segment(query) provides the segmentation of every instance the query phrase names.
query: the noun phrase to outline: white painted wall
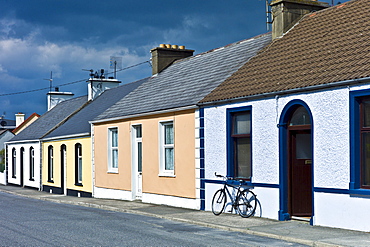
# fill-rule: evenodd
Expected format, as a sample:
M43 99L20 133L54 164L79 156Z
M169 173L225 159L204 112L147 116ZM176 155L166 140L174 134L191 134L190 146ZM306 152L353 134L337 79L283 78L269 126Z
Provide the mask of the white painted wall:
M21 185L20 175L21 169L20 165L21 161L20 160L21 156L20 154L22 146L25 149L23 165L24 163L23 176L23 182L24 186L32 187L40 189L40 164L41 160L40 153L40 142L29 142L27 143L8 143L8 150L7 154L8 160L8 182L12 184ZM29 176L30 172L29 167L29 161L30 149L31 145L34 149L34 157L35 161L34 166L34 181L29 180ZM14 147L16 150L16 176L14 179L12 176L12 150Z
M219 106L205 107L205 179L215 179L214 172L226 175L226 109L244 106L252 106L252 160L253 168L252 183L279 184L279 131L277 127L281 114L286 104L295 99L303 100L310 108L313 118L314 186L320 188L349 189L350 176L349 99L349 91L370 88L370 85L358 87L346 87L335 89L255 100L241 103ZM365 231L370 231L368 222L369 216L370 198L360 197L355 197L345 194L315 193L314 198L315 211L314 224L325 226L336 227ZM261 217L277 219L279 208L279 189L257 187L253 190L257 193L262 210ZM210 206L213 194L221 185L205 184L205 192L206 210L211 210Z
M127 191L112 189L98 187L94 186L93 191L93 197L98 198L113 199L122 200L126 200L131 201L133 197L131 191Z
M199 199L193 199L162 195L146 193L143 193L142 198L142 202L163 205L186 208L195 209L199 209L200 202ZM134 200L131 191L127 191L112 189L98 187L94 186L94 193L93 197L98 198L125 200L130 201Z
M370 207L370 198L362 196L352 196L344 194L316 193L315 194L315 208L314 225L318 225L331 227L370 232L370 226L369 222L370 216L370 211L368 210Z

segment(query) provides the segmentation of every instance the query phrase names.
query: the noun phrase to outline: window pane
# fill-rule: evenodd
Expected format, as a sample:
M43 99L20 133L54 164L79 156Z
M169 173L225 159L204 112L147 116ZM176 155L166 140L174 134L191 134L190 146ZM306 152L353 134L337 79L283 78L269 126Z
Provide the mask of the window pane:
M82 157L79 157L78 160L78 181L81 182L82 182Z
M112 147L118 147L118 132L116 129L111 131L112 135Z
M249 112L246 112L242 113L234 114L233 119L233 134L250 134L251 125L250 118L250 114Z
M137 156L138 166L138 172L142 172L142 143L140 142L136 143L138 144L137 148L137 152L138 158Z
M289 125L291 126L296 125L307 125L311 124L309 115L306 109L302 106L301 106L297 108L293 114Z
M139 125L135 127L136 131L136 138L142 138L142 127L143 126Z
M370 133L368 132L364 132L366 133L362 133L362 158L362 185L366 185L369 186L370 184Z
M363 114L363 127L370 127L370 100L364 100L363 102L362 100Z
M312 159L312 153L311 138L311 134L296 134L296 158L299 159Z
M118 150L116 149L114 150L112 150L112 168L118 168Z
M165 148L165 170L173 170L174 168L174 149L172 148Z
M236 177L243 178L250 178L251 176L251 151L250 138L237 138L235 141L235 152L236 158L235 156L236 164Z
M165 144L173 144L174 142L173 125L174 124L166 124L165 126L164 124L165 132Z

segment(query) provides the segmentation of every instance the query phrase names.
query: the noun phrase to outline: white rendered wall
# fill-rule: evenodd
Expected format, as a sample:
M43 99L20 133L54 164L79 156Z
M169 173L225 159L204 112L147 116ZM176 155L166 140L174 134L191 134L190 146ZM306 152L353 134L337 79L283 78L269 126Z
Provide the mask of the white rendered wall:
M131 191L127 191L112 189L98 187L94 186L93 191L94 192L93 197L98 198L110 199L125 200L131 201L132 199L132 193Z
M199 209L200 202L196 199L191 199L172 196L158 195L157 194L143 193L142 198L142 202L163 205L193 209ZM97 198L112 199L132 201L132 191L127 191L112 189L98 187L94 187L94 193L93 197Z
M314 225L318 225L337 228L342 228L346 229L370 232L370 226L369 222L370 216L370 198L362 197L351 196L347 194L339 194L319 193L315 193L315 208Z
M200 201L201 200L197 199L184 198L180 197L163 195L146 193L143 193L142 198L142 202L146 203L150 203L154 204L171 206L176 207L186 208L193 209L200 209Z
M12 184L21 185L21 176L20 174L21 170L20 163L21 165L20 155L22 146L24 149L23 172L23 185L25 186L32 187L40 189L40 142L35 142L33 143L16 143L8 144L8 150L7 154L8 158L8 182ZM30 168L29 164L30 160L30 147L34 147L34 181L31 181L29 176L30 172L29 168ZM12 178L12 150L14 147L16 150L16 178Z
M267 185L267 187L254 187L260 201L262 210L262 217L277 219L279 208L279 188L268 188L269 184L279 185L279 130L277 126L285 106L291 101L296 99L304 101L310 109L313 117L313 182L315 188L348 190L350 181L350 159L349 92L353 90L366 89L370 87L368 85L359 87L350 87L284 96L274 97L235 104L205 108L205 179L215 179L214 172L226 174L226 146L226 109L235 107L252 106L252 182ZM369 231L368 223L369 215L370 198L352 196L345 194L314 193L314 224L325 226L336 227L358 230ZM205 210L211 210L210 205L213 194L221 185L206 183L205 188Z

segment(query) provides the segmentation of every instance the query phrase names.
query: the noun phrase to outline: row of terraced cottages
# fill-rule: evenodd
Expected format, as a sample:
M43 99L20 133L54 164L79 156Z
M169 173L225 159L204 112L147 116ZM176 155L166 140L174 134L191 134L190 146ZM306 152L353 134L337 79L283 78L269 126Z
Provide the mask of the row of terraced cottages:
M274 0L271 4L274 19L272 32L193 56L193 50L165 47L152 48L153 75L142 80L122 85L116 79L92 78L88 81L88 96L68 99L72 94L57 92L49 92L50 110L7 143L7 159L8 183L37 188L47 192L69 195L131 200L204 210L210 210L212 197L222 182L214 177L215 172L244 180L257 193L258 207L254 216L282 220L294 218L309 219L311 224L365 231L370 231L368 220L370 203L370 62L370 0L355 0L328 8L327 4L315 1L287 0Z

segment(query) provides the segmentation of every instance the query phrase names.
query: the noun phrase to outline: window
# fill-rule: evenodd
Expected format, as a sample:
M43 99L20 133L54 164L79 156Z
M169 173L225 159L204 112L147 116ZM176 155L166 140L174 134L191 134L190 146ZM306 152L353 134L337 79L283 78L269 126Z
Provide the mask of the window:
M48 182L54 183L53 178L53 168L54 170L53 163L53 146L49 145L51 146L48 146Z
M75 185L82 186L82 145L78 143L76 144L75 145Z
M29 152L29 180L34 181L34 174L35 176L34 169L35 159L34 152L34 148L32 147L30 147Z
M361 161L361 169L360 167L361 178L360 176L361 187L369 189L370 187L370 97L366 98L362 98L360 101L360 139Z
M16 150L14 147L12 150L12 178L16 178Z
M350 91L350 193L353 193L357 195L370 195L370 123L370 90Z
M248 180L250 180L251 176L252 169L251 160L251 112L250 107L244 107L240 108L227 109L228 119L228 176Z
M112 128L108 129L109 133L108 144L109 151L108 156L109 161L108 162L109 166L108 167L108 171L111 172L118 172L118 128Z
M166 122L160 123L160 173L163 175L174 175L174 126L172 121L170 122Z

